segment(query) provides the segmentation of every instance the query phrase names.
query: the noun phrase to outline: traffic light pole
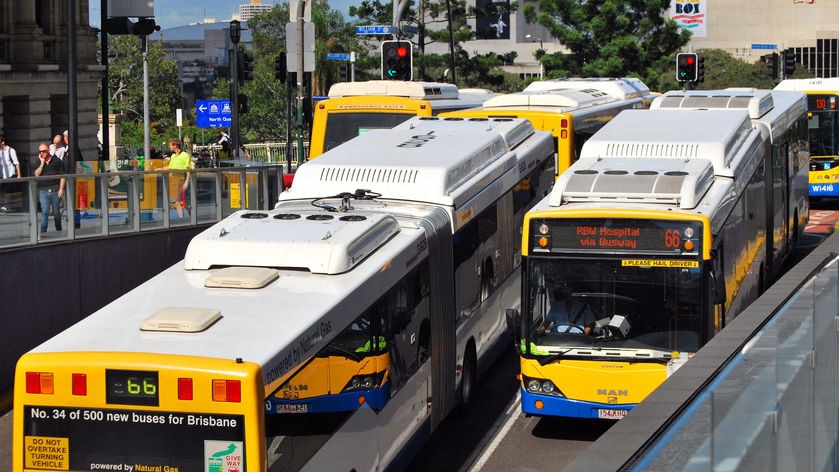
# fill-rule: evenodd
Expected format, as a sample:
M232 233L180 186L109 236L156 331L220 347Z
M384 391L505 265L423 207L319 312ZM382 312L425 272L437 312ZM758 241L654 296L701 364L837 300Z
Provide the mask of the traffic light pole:
M304 90L303 86L304 68L304 29L303 25L304 19L304 8L307 0L301 0L297 2L296 23L297 45L297 65L296 72L297 94L297 157L298 167L303 161L303 112Z
M231 128L229 133L231 140L231 159L238 159L239 149L239 102L238 63L239 59L238 54L238 45L234 43L231 53L231 70L230 74L231 78L230 87L231 115Z

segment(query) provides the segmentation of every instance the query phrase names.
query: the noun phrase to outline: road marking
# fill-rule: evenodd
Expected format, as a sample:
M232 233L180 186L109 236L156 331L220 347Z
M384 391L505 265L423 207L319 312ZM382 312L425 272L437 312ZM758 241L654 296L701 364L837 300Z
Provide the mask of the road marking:
M505 437L510 428L521 415L521 393L519 389L507 408L505 414L501 415L491 429L487 433L482 440L480 445L475 451L468 461L466 466L462 467L459 472L479 472L487 462L494 451ZM507 417L503 425L500 424Z

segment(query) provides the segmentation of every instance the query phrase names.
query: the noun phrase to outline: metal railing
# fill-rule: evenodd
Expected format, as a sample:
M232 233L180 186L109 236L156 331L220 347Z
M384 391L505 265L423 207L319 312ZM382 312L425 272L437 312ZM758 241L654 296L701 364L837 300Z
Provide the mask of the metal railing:
M795 289L786 301L723 369L719 376L705 388L631 471L713 470L810 471L839 470L839 424L836 419L839 408L839 257L833 254L831 260Z
M66 174L65 192L61 198L60 231L56 230L55 215L49 213L45 216L39 207L39 182L54 181L56 177L29 177L0 181L0 250L86 238L103 237L123 233L166 229L172 227L214 223L241 209L271 209L283 188L283 163L252 164L247 166L193 169L189 174L190 183L182 197L180 188L186 173L165 168L168 162L161 160L145 160L145 169L113 170L114 165L106 161L88 161L77 163L77 174ZM47 232L40 232L41 223L46 216Z

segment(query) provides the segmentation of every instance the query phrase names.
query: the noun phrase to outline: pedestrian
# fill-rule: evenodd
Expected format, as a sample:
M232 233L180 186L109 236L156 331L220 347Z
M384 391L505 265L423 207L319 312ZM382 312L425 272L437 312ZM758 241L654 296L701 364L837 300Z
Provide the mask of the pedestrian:
M69 154L74 155L72 151L71 152L70 141L70 134L69 130L64 129L64 154L65 156ZM64 159L65 158L60 159L63 161Z
M42 214L40 224L40 229L41 233L45 233L47 229L49 212L53 211L56 231L62 231L61 216L59 201L63 198L66 178L62 177L58 179L43 179L38 181L39 198ZM40 165L35 170L34 175L40 177L61 175L65 174L65 170L63 162L49 153L50 149L47 143L45 142L40 144L38 149Z
M2 193L2 206L0 206L0 211L4 212L8 211L10 186L9 179L19 178L21 175L19 161L15 149L7 144L5 137L0 136L0 176L4 181L0 190Z
M217 144L221 146L222 149L219 153L219 157L225 159L229 157L230 153L231 146L230 139L226 131L222 129L220 132L221 136Z
M181 149L180 139L174 138L169 140L169 147L171 154L167 168L171 170L176 170L187 171L184 173L179 172L172 174L172 178L175 178L178 183L179 196L175 204L179 219L184 216L184 210L187 202L186 197L186 193L190 180L190 170L194 168L194 164L190 155ZM179 179L183 179L182 183Z
M56 134L53 138L52 144L49 145L49 155L53 157L57 157L59 160L63 161L67 148L63 143L62 134Z

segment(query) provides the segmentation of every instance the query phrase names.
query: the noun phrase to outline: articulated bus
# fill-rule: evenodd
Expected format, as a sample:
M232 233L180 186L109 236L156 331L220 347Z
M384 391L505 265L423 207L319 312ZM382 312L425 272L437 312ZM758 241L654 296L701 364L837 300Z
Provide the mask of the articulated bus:
M418 82L383 80L374 80L363 82L343 82L332 85L328 93L328 99L318 102L315 107L310 142L309 158L312 159L354 137L373 129L389 129L415 116L435 116L442 112L477 107L494 95L491 91L480 89L469 89L459 90L455 84L428 82Z
M15 371L12 470L163 470L228 472L400 470L449 413L470 401L480 375L510 344L504 309L520 304L520 232L525 212L548 193L554 179L549 170L554 148L549 134L534 130L527 120L483 120L454 122L416 117L392 130L373 130L298 167L295 184L270 211L239 211L193 238L182 261L20 357Z
M788 79L781 81L774 90L800 91L806 93L809 113L809 136L811 157L809 165L809 195L815 199L822 197L834 197L839 196L839 78L814 78L810 79Z
M533 82L521 92L495 96L484 102L481 107L453 112L440 113L440 117L506 117L528 118L536 129L552 132L557 154L554 171L557 176L575 162L585 141L624 109L646 109L657 95L651 92L643 82L634 78L573 78L569 79L553 79Z
M793 251L793 233L773 241L772 234L803 231L807 213L796 223L776 216L806 205L807 142L805 100L801 93L746 90L726 90L685 97L685 92L663 94L647 111L625 110L586 143L578 161L559 177L551 193L524 216L521 313L511 308L507 315L520 350L522 411L531 415L610 419L621 419L749 304L778 276L781 262Z

